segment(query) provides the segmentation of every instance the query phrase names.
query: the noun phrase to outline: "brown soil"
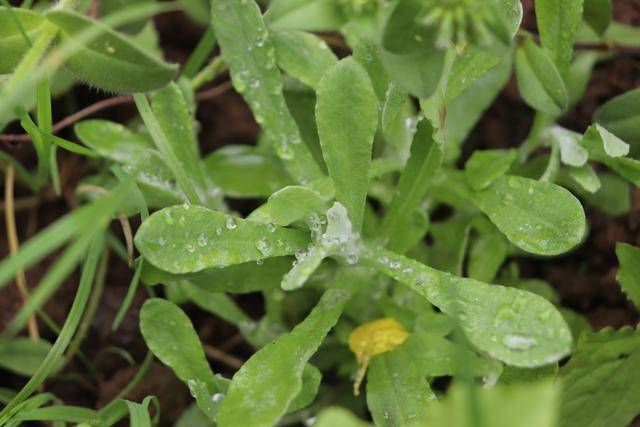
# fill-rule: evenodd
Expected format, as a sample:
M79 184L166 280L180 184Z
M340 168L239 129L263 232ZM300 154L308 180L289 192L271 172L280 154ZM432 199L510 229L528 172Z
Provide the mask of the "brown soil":
M587 209L591 230L587 241L570 255L552 259L531 259L520 262L523 276L546 279L557 288L565 305L585 314L596 329L606 326L618 327L639 322L638 313L622 294L615 280L617 264L614 251L615 243L619 241L640 245L640 191L635 190L632 215L614 220ZM92 375L82 363L74 361L64 375L47 381L47 389L68 403L97 408L112 399L129 381L136 371L123 358L104 351L111 347L125 348L139 364L145 356L146 348L138 330L138 312L145 298L144 290L139 289L133 305L117 333L110 332L110 325L127 290L132 272L124 262L112 256L103 296L87 337L80 348L94 362L100 355L99 374ZM242 98L232 90L222 95L200 103L197 115L201 125L200 138L203 154L223 145L256 141L258 128ZM520 99L515 84L512 80L472 133L464 149L515 147L525 138L534 114ZM637 55L625 53L615 59L598 65L592 76L586 96L561 122L576 131L583 131L591 121L591 114L603 101L640 85L640 62ZM66 213L76 204L73 192L78 181L91 170L91 165L75 156L60 153L64 197L47 196L35 207L19 211L17 216L21 242L27 238ZM156 362L141 383L129 396L134 401L152 393L160 399L162 425L170 425L191 401L188 391L164 366ZM204 31L179 13L170 13L156 19L163 47L169 60L184 62ZM186 308L204 343L226 348L228 353L245 360L250 354L250 349L244 344L234 344L236 331L224 322L191 307ZM104 98L104 94L79 86L54 105L54 120L59 119L79 108ZM63 323L76 290L78 277L74 274L46 305L46 310L59 324ZM12 284L0 290L0 329L6 325L20 306L19 295ZM640 24L640 1L614 1L616 19L625 23ZM0 145L26 165L33 166L36 160L29 143ZM101 117L124 122L134 116L135 108L125 105L103 112ZM56 255L28 270L27 279L32 287L42 277ZM259 298L243 297L239 302L255 314L261 310ZM22 379L2 372L2 387L20 388ZM524 1L526 13L525 28L536 29L531 0ZM233 369L214 360L212 364L214 370L228 376L233 375ZM7 254L3 220L0 231L0 258ZM31 196L25 189L17 187L16 198ZM55 339L40 325L44 338ZM14 126L6 131L18 133L20 129ZM72 137L71 131L65 130L63 136ZM114 226L114 233L121 232Z

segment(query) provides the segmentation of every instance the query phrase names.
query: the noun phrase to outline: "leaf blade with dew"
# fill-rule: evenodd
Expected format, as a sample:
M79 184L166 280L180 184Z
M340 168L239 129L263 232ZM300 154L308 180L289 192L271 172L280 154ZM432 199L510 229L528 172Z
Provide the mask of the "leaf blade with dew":
M562 74L566 73L572 58L574 40L577 32L582 22L583 0L535 0L535 13L540 36L541 45L550 52L553 59L559 70Z
M376 356L372 359L367 376L367 405L377 426L384 426L411 425L425 418L427 410L427 403L431 400L435 399L435 395L431 389L419 366L414 363L411 356L401 346L390 352Z
M290 31L271 31L270 36L272 42L275 50L276 62L285 72L306 84L312 87L316 87L325 71L332 67L337 62L337 58L322 39L310 33L288 30Z
M166 208L153 214L139 228L135 237L136 246L143 256L154 265L171 273L188 273L214 267L223 267L266 258L288 255L305 248L310 241L309 233L300 229L291 229L256 223L197 206L182 205Z
M307 147L302 141L299 130L287 107L282 91L282 79L275 65L275 54L258 5L252 0L239 2L235 0L212 0L212 25L215 30L222 53L229 68L234 86L247 101L257 121L263 128L268 137L273 141L275 150L292 177L302 183L307 183L322 176L320 169Z
M165 364L171 368L178 377L187 384L198 405L212 421L218 408L211 396L222 391L216 381L207 361L199 339L190 320L180 308L171 302L156 298L146 300L140 314L140 328L145 341L152 352Z
M65 10L51 10L45 14L47 21L58 27L62 42L73 42L78 35L93 27L99 35L91 44L79 44L77 51L65 61L65 66L81 79L92 85L107 91L128 93L139 92L144 92L162 87L172 80L176 76L177 66L168 64L148 54L133 43L106 25L76 12Z
M277 422L286 412L290 404L302 388L302 374L307 361L315 353L329 331L337 321L349 297L349 293L343 290L334 289L326 291L310 314L289 333L281 336L272 343L264 347L252 356L234 376L231 383L226 397L221 404L217 419L218 425L225 427L243 425L247 427L271 425Z
M351 57L340 61L325 73L317 88L316 118L323 155L335 188L336 200L347 208L354 231L359 232L361 228L368 185L368 174L370 167L373 141L377 127L378 117L375 94L370 79L362 66Z
M513 175L504 175L484 190L473 194L472 198L477 207L484 212L512 243L528 252L543 255L557 255L568 251L582 242L586 229L585 213L578 199L567 190L557 185L547 182L537 181Z
M542 297L518 289L488 284L471 279L462 278L430 268L416 261L383 249L368 246L360 253L364 263L408 286L442 311L459 322L468 340L477 348L487 353L492 357L514 366L530 367L539 366L554 362L567 355L571 348L571 332L560 314L554 306Z
M325 203L316 192L305 187L293 186L288 186L270 195L267 204L267 208L271 219L277 224L282 226L286 226L296 221L300 220L313 213L320 214L325 211Z
M563 112L568 107L568 94L560 73L547 52L533 42L530 38L526 38L523 43L516 49L515 66L518 87L521 95L526 102L535 109L551 115L556 116Z

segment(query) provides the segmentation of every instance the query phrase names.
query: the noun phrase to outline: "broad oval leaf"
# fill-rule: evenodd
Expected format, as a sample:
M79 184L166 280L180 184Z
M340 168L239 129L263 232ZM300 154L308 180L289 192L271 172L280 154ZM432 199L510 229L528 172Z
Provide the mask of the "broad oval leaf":
M267 207L271 218L276 224L285 226L302 219L306 216L312 213L320 214L326 211L326 207L318 192L305 187L293 186L288 186L279 191L272 194L267 203Z
M628 143L636 145L640 142L640 87L609 100L597 110L594 115L594 119L606 129ZM633 152L638 152L637 145Z
M140 312L140 329L147 345L157 358L172 369L178 378L185 382L196 399L199 407L212 419L215 415L215 406L211 396L221 391L207 361L199 339L190 320L180 308L171 302L157 298L153 298L146 301Z
M362 255L366 263L411 288L445 313L458 321L469 341L476 347L493 357L510 365L525 367L535 367L558 361L570 352L572 339L570 330L560 313L552 304L542 297L522 290L484 283L476 280L463 278L428 267L419 262L386 250L368 246Z
M336 323L349 297L349 293L344 290L332 289L325 292L310 314L289 333L283 335L254 354L233 377L226 397L220 406L217 422L220 427L254 427L275 425L284 414L301 390L303 371L310 357L315 353L329 331Z
M512 175L506 175L498 179L487 188L473 195L474 202L506 236L515 245L528 252L541 255L555 255L565 253L580 243L584 236L586 228L585 214L579 201L567 190L554 184Z
M60 31L60 35L63 41L73 43L74 37L86 30L93 29L100 34L88 45L80 46L78 51L65 61L65 65L77 76L91 85L107 91L128 93L149 91L164 86L176 76L177 66L166 63L148 54L139 48L128 39L104 24L89 18L79 13L67 10L51 10L45 14L48 21L55 25Z
M475 150L465 165L465 177L468 183L474 190L479 191L487 187L497 179L505 174L510 168L512 163L516 160L517 154L516 150L499 150Z
M136 247L146 259L157 267L171 273L188 273L214 267L223 267L266 258L293 254L295 251L306 248L310 240L308 231L299 229L290 229L257 223L201 207L186 204L166 208L151 215L139 228L135 237Z
M299 31L272 31L270 34L275 51L277 63L285 72L313 88L317 85L325 71L334 65L337 61L336 57L323 40L312 34Z
M149 139L133 132L129 129L119 123L101 119L92 119L78 122L74 127L74 131L78 138L85 144L92 148L102 156L125 164L133 161L137 158L143 157L148 149L153 148L153 145Z
M377 100L370 79L362 66L352 58L342 60L326 72L319 84L317 90L316 116L323 155L335 188L336 200L347 208L354 229L357 233L361 228L368 185L368 175L371 162L372 147L378 121Z
M16 25L12 14L20 22L30 40L35 40L39 33L41 25L44 21L44 17L40 14L23 8L11 8L11 10L3 6L0 6L0 53L0 74L6 74L12 72L28 49L29 47Z
M522 45L517 48L516 52L515 67L518 87L521 95L526 102L535 109L555 116L563 112L568 107L568 96L566 88L561 76L553 61L547 52L534 43L530 38L526 38Z

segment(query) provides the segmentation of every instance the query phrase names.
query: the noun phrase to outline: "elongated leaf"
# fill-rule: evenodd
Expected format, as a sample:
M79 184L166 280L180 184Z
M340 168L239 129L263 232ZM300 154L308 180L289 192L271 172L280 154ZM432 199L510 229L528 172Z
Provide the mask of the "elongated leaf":
M215 151L204 159L203 166L206 176L228 196L242 198L267 197L278 190L293 183L275 154L265 152L259 148L246 145L228 145Z
M638 152L637 144L640 143L640 88L625 93L614 98L608 101L597 110L594 115L594 119L606 129L628 143L634 145L634 153Z
M155 266L171 273L188 273L214 267L224 267L249 261L292 254L297 250L305 248L309 242L309 236L307 231L270 226L232 217L223 213L196 206L183 205L166 208L151 215L139 228L135 237L135 245L145 258Z
M332 67L337 61L336 57L324 41L312 34L298 31L272 31L270 34L275 51L277 63L285 72L312 87L316 87L325 71Z
M282 82L280 74L275 65L275 53L262 17L261 12L254 0L241 1L233 0L212 0L212 24L219 42L222 53L230 70L234 86L246 99L256 119L273 143L278 155L283 161L290 174L299 181L306 183L321 176L320 169L302 139L299 130L286 105L282 90Z
M119 123L113 122L106 120L97 119L95 120L86 120L76 123L74 127L74 131L80 140L85 144L92 148L102 156L123 163L128 163L135 159L145 155L146 149L153 148L153 145L149 139L133 132Z
M406 226L414 211L418 209L429 187L430 182L439 169L442 159L442 152L440 147L433 138L433 128L427 120L422 120L419 124L412 143L410 157L398 183L397 190L384 218L381 227L381 235L389 239L388 247L392 250L397 250L398 243L397 239L400 235L400 229Z
M341 61L329 70L323 77L317 88L316 116L323 155L335 188L336 200L347 208L354 229L357 233L361 228L368 183L368 176L371 160L373 140L377 127L378 112L376 106L376 97L370 80L364 68L351 57Z
M625 293L629 298L635 304L636 308L640 308L640 248L624 243L616 243L616 253L620 266L619 270L617 274L617 279Z
M367 376L367 404L372 414L376 426L397 426L412 425L424 419L428 401L435 398L423 373L413 361L410 355L401 346L390 352L376 356L372 359Z
M612 20L612 0L584 0L583 11L583 17L585 22L597 33L601 35L605 32Z
M575 36L582 21L583 7L583 0L535 0L535 11L541 44L545 48L551 53L552 58L560 71L562 73L566 72L571 61Z
M144 92L162 87L172 80L176 74L177 66L165 63L146 53L126 38L102 23L91 19L81 14L67 10L51 10L44 16L59 29L62 42L71 43L81 33L94 27L99 29L100 36L96 37L91 43L78 48L78 51L65 61L65 65L78 77L92 85L108 91L129 93L136 92Z
M172 369L178 378L185 382L196 399L199 407L213 420L216 410L212 396L221 391L207 362L198 337L191 322L181 309L171 302L156 298L145 301L140 313L140 329L147 345L157 358Z
M497 232L484 234L478 237L473 243L470 250L467 268L468 272L468 277L485 282L491 282L494 278L507 256L508 250L508 243L502 234Z
M29 47L14 21L14 17L18 20L20 24L24 29L27 35L31 40L35 40L40 32L40 28L44 20L43 15L21 8L13 8L10 10L3 6L0 6L0 51L2 54L0 57L0 74L10 73L14 69Z
M567 252L582 241L586 227L585 214L579 201L567 190L554 184L511 175L507 175L500 178L484 190L473 194L474 202L506 236L515 245L528 252L543 255L555 255Z
M306 364L303 370L302 379L302 389L289 406L288 412L294 412L304 408L311 404L316 397L322 378L322 374L320 370L311 364Z
M455 427L465 427L469 425L471 416L473 416L473 421L479 425L495 427L553 427L557 425L558 415L558 403L561 393L561 388L548 378L534 383L500 385L490 388L479 388L473 392L476 407L475 411L471 409L470 395L471 391L465 383L454 383L444 399L431 402L427 409L427 414L421 425L425 427L436 427L440 426Z
M244 323L247 324L252 322L252 319L238 307L234 300L224 293L212 292L207 291L195 285L188 282L181 282L181 289L188 298L199 307L223 319L236 326L239 326Z
M534 43L531 39L527 38L516 50L515 67L518 87L521 95L528 104L535 109L555 116L563 112L568 107L568 96L566 88L559 72L548 53Z
M492 357L514 366L533 367L555 362L567 355L571 347L571 332L560 314L554 306L542 297L518 289L488 284L474 280L459 277L430 268L418 262L392 252L371 247L367 247L361 257L368 264L411 288L445 313L454 318L459 322L468 340L476 347Z
M319 427L334 427L338 426L343 427L370 427L373 425L361 420L347 410L338 406L325 409L319 414L314 426Z
M299 324L289 333L282 336L253 355L234 376L225 399L220 406L217 422L220 427L233 427L241 425L247 427L273 425L286 413L287 409L302 387L302 374L307 361L314 354L329 331L337 321L349 297L348 291L334 289L325 292L316 306L303 322Z
M207 291L213 292L247 293L278 288L283 275L291 268L291 262L287 257L266 258L261 266L252 261L223 268L209 268L196 273L174 274L168 273L157 268L148 263L144 264L141 277L143 282L148 285L155 285L160 283L171 284L186 280Z
M43 340L33 340L29 338L22 337L19 337L0 343L0 365L2 368L20 375L29 377L33 375L41 364L51 349L51 344Z

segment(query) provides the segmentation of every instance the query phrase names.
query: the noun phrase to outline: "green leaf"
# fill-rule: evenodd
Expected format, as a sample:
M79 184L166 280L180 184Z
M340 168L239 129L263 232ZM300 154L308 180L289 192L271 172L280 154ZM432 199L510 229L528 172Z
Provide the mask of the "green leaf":
M344 15L338 4L333 0L275 0L269 3L269 8L265 15L265 20L271 29L290 29L312 31L332 31L339 30L345 21Z
M505 150L499 150L475 150L465 165L465 177L468 183L474 190L479 191L486 188L507 172L517 157L517 152L515 149Z
M306 364L303 370L302 379L302 389L289 406L288 411L290 413L297 411L306 407L312 403L317 396L319 387L322 379L322 374L320 370L311 364Z
M397 251L400 243L401 229L405 227L410 220L415 210L419 208L428 190L431 181L440 168L442 160L442 153L441 148L433 137L433 128L426 119L419 122L412 144L410 156L399 180L396 192L382 222L379 232L383 237L389 239L388 245L389 249Z
M336 57L324 41L312 34L299 31L271 31L270 36L275 51L276 61L285 72L312 87L316 87L325 71L332 67L337 61Z
M352 58L342 60L326 72L319 84L317 90L316 116L323 155L335 188L336 200L347 208L354 229L357 233L361 228L368 185L368 175L371 162L372 147L378 121L377 100L371 82L364 68Z
M595 32L601 35L606 31L612 20L612 0L584 0L583 11L583 19Z
M172 274L161 270L145 262L141 275L142 281L149 286L161 283L170 284L185 280L207 291L214 292L247 293L278 288L282 277L291 267L291 261L286 257L265 259L262 265L251 262L229 266L224 268L210 268L195 273L179 274Z
M190 320L180 308L171 302L157 298L153 298L146 301L140 312L140 329L147 345L157 358L172 369L178 378L186 383L201 409L207 414L210 419L215 419L216 410L212 396L221 391L216 381L207 361L199 339Z
M630 186L626 181L611 173L605 172L599 173L599 179L601 186L599 190L592 194L590 193L580 194L579 188L576 192L579 193L586 203L609 215L616 216L626 215L630 209Z
M604 150L607 155L611 157L619 157L626 156L629 152L629 145L600 125L596 123L594 127L598 133L602 141Z
M297 229L290 229L256 223L197 206L182 205L166 208L151 215L139 228L135 237L136 247L147 260L156 266L171 273L188 273L214 267L224 267L245 262L292 254L297 250L305 248L309 242L308 231Z
M245 145L227 145L215 151L204 159L203 166L206 176L228 196L240 198L250 198L267 197L274 192L292 183L291 179L286 172L276 156L257 147Z
M479 388L474 392L476 408L472 409L469 395L471 391L467 389L468 385L457 383L450 389L444 400L434 401L427 407L427 415L421 425L425 427L437 427L441 426L456 427L464 427L470 425L470 417L473 417L473 422L477 425L496 427L553 427L557 425L558 411L558 401L560 397L560 388L552 380L545 380L532 383L522 383L506 385L500 384L492 388L486 389Z
M316 427L334 427L338 426L343 427L371 427L372 425L361 420L347 410L339 407L328 407L320 412L314 425Z
M233 377L226 397L220 406L217 422L220 427L233 427L241 425L245 427L274 425L286 412L289 406L302 389L302 379L304 368L310 357L314 354L329 331L335 324L349 298L348 291L334 289L326 291L316 306L307 317L290 332L281 336L274 342L264 347L252 356Z
M29 47L15 22L14 17L18 20L20 24L24 29L29 39L34 40L38 37L44 18L42 15L23 8L13 8L10 10L4 6L0 6L0 50L2 54L0 58L0 74L7 74L12 72L27 51Z
M429 249L428 256L428 264L435 268L455 274L460 275L462 272L463 261L467 250L467 246L470 229L470 219L465 217L453 217L449 219L431 224L430 229L430 233L433 239L434 243Z
M525 251L541 255L555 255L567 252L580 243L584 236L586 228L585 214L579 201L567 190L554 184L512 175L505 175L497 180L487 188L473 195L474 202L506 236L514 244Z
M581 135L575 132L570 131L559 126L554 126L549 131L549 136L558 146L560 150L560 156L562 163L570 166L579 167L585 165L588 159L589 155L588 151L580 143L581 139Z
M638 152L637 146L640 142L640 88L638 88L615 97L611 99L597 109L594 115L594 120L609 131L628 143L634 145L634 152Z
M608 426L615 427L627 427L640 411L640 403L635 397L640 394L640 336L637 330L626 328L616 331L607 328L597 333L583 333L572 358L561 370L561 377L563 389L559 426L566 427L578 425L588 427Z
M0 367L19 375L29 377L35 373L47 355L51 350L51 344L43 340L33 340L29 338L21 337L17 337L6 341L0 341Z
M400 0L389 14L383 30L381 46L381 59L387 71L394 81L404 90L420 98L426 98L433 94L439 82L444 67L445 57L445 50L436 48L434 44L436 33L432 28L420 24L416 19L423 7L423 3L419 0Z
M321 171L307 147L303 142L299 130L287 107L282 91L282 80L275 62L275 53L262 17L261 12L254 0L241 1L233 0L212 0L212 23L225 61L229 68L235 89L240 92L248 103L256 120L263 128L268 138L273 142L276 152L291 175L302 184L321 177Z
M128 93L149 91L164 86L176 76L177 66L168 64L145 52L123 36L114 31L103 23L93 20L79 13L67 10L52 10L46 13L46 19L57 27L60 31L60 37L64 43L74 43L75 38L84 31L94 28L101 34L86 45L78 45L75 53L65 61L65 65L79 78L94 86L107 91Z
M424 374L414 362L410 354L401 346L392 351L375 356L371 361L367 374L367 405L372 414L376 426L406 426L413 425L423 420L426 413L428 401L434 399L435 395L431 390Z
M425 298L444 313L456 319L460 324L468 340L476 347L492 357L514 366L529 367L540 366L558 361L569 353L571 346L571 332L557 309L542 297L517 289L488 284L474 280L459 277L430 268L416 261L388 251L368 246L361 255L361 259L368 265L404 284Z
M622 288L625 293L638 309L640 309L640 248L624 243L616 243L616 253L620 266L616 277Z
M535 11L541 44L546 49L551 53L551 57L562 74L566 72L572 59L573 45L576 34L582 21L583 7L583 0L535 0Z
M290 186L272 194L267 201L267 207L270 217L276 224L285 226L302 219L312 213L320 214L326 211L326 207L324 202L316 191L304 187L294 186Z
M530 38L526 38L522 44L516 49L515 66L518 87L521 95L526 102L535 109L548 114L556 116L563 112L568 107L568 95L565 85L559 72L548 53L533 42Z
M468 272L468 277L485 282L491 282L494 278L508 254L508 243L502 234L497 232L483 234L474 240L471 246L467 268Z
M188 282L180 282L180 288L189 299L200 308L217 316L236 326L252 323L252 319L243 311L237 305L234 300L224 293L212 292L205 290L200 287Z
M585 164L580 167L569 167L568 170L570 176L586 191L590 193L594 193L598 191L601 187L601 183L600 179L597 174L589 164Z

